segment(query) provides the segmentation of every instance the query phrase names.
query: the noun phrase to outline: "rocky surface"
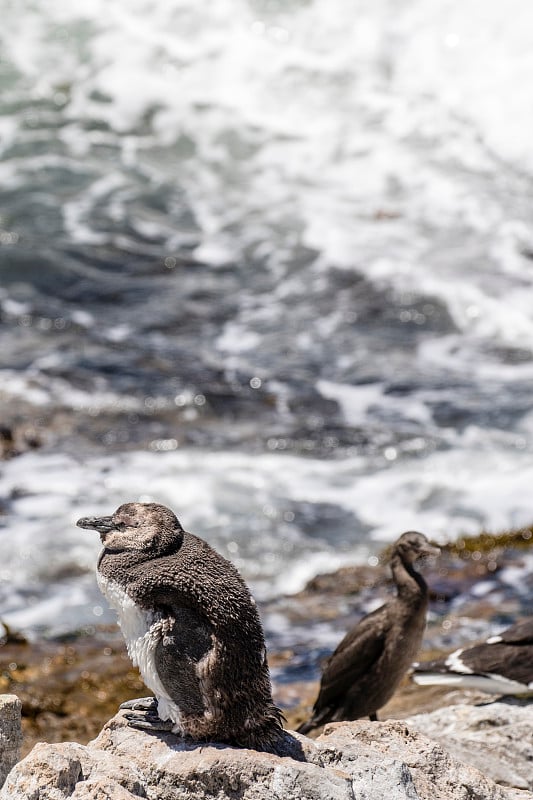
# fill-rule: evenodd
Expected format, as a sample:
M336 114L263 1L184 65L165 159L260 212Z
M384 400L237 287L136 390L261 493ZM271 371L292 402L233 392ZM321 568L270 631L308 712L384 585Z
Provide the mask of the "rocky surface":
M404 721L411 728L441 743L451 755L482 770L484 774L500 784L533 791L533 702L511 698L474 706L460 705L410 717Z
M20 750L22 741L21 718L21 709L22 705L19 699L13 695L0 695L0 787L2 786L8 773L17 762L20 756Z
M24 424L19 422L11 425L0 424L0 461L9 459L29 450L40 447L42 442L42 432L33 424Z
M0 794L0 800L131 800L136 797L160 800L261 800L398 800L533 800L532 793L498 785L479 770L456 759L439 744L402 721L338 723L326 726L324 734L315 740L287 733L285 750L280 756L216 745L197 745L186 743L169 734L152 735L129 728L120 713L107 723L97 739L85 746L76 743L39 744L11 771ZM449 710L451 720L455 711Z
M23 756L38 742L59 742L71 739L85 744L97 735L105 723L116 711L122 701L147 694L137 669L133 667L125 649L124 641L116 625L110 629L103 628L90 636L71 637L66 641L40 640L29 642L10 634L10 640L0 644L0 692L16 694L22 702L22 724L24 736L22 750Z

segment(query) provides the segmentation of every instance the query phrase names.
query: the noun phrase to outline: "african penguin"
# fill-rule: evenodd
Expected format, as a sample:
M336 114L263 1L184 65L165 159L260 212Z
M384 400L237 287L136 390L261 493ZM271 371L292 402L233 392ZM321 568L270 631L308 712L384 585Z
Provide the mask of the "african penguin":
M396 596L384 605L362 618L356 626L347 633L325 665L318 696L310 719L298 728L298 732L305 734L330 721L354 720L368 715L372 721L377 719L377 711L390 699L417 652L425 629L428 594L426 583L412 565L422 556L436 556L441 551L430 544L423 534L411 531L403 534L394 544L391 559L392 574L397 590Z
M236 568L201 539L184 530L171 510L156 503L125 503L110 516L82 518L76 523L80 527L99 531L103 546L97 565L97 578L100 589L115 610L132 662L138 666L144 682L155 696L125 703L129 725L152 730L167 730L197 741L212 741L274 752L283 735L281 711L273 704L263 631L254 600Z

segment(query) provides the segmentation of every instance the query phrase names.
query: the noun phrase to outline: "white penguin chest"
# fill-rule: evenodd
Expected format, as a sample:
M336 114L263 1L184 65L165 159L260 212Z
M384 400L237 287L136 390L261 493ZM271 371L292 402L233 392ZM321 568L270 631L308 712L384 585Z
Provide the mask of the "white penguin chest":
M129 655L133 659L135 654L129 651L131 649L136 650L140 639L143 639L150 630L155 619L155 614L139 607L118 583L105 577L98 572L97 579L99 587L109 603L116 612L118 617L118 622L127 644Z
M137 605L133 599L128 595L118 582L108 579L97 571L97 579L99 587L109 603L117 611L118 622L125 640L129 655L134 665L138 666L143 680L147 687L153 691L158 700L158 711L161 719L170 719L179 724L179 710L170 697L161 682L158 674L155 655L156 647L161 637L161 615L156 612L146 610Z

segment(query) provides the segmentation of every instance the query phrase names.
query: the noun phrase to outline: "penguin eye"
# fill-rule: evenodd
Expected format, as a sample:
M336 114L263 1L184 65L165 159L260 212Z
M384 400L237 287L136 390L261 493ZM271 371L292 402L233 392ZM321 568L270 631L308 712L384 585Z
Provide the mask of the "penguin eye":
M130 520L126 521L128 522L120 521L122 522L117 522L114 526L116 530L123 531L127 529L128 528L135 528L139 527L138 523L134 521Z

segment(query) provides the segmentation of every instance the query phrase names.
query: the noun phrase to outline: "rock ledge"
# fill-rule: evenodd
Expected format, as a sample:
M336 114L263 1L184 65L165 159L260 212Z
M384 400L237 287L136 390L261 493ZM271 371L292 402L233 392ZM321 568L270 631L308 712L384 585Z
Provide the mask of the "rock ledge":
M21 720L21 710L22 706L21 702L17 696L8 694L0 694L0 787L2 786L8 773L17 762L19 758L22 741Z
M97 739L85 746L75 743L39 744L11 770L0 793L0 800L128 800L135 798L154 800L291 800L400 800L533 800L533 795L525 789L499 785L476 768L458 760L435 741L417 730L428 715L403 721L337 723L326 727L323 735L315 740L287 732L284 755L279 756L218 745L192 745L167 734L149 734L129 728L120 713L106 724ZM517 782L524 786L521 773L517 772ZM524 715L517 723L519 727L527 722ZM448 708L445 713L457 716L458 712ZM470 707L473 715L477 707ZM444 724L441 718L440 734Z

